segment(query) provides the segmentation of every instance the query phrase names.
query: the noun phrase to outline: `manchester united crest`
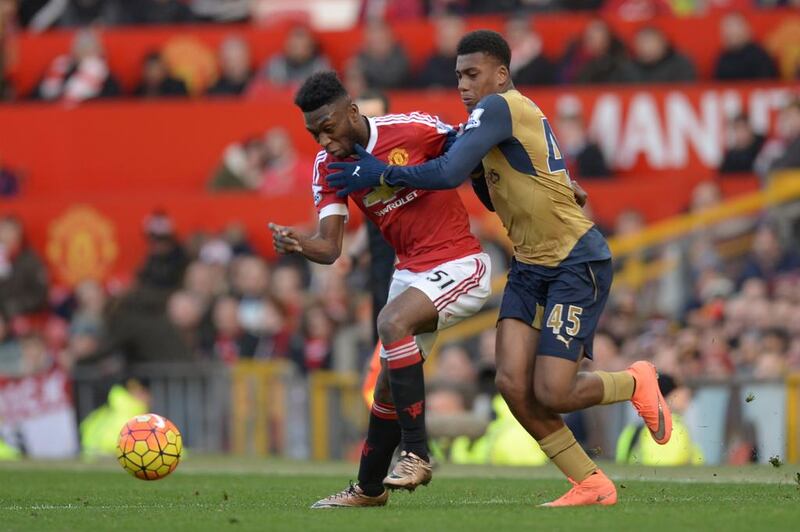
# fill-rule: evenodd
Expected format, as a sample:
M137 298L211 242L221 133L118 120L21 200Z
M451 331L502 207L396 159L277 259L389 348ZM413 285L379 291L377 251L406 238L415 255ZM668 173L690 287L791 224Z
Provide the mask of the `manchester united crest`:
M73 285L85 279L94 279L101 280L107 276L118 255L118 248L113 223L90 206L79 205L71 208L60 217L52 221L48 229L47 257L61 279L68 284Z
M403 148L395 148L390 151L387 159L389 164L397 166L404 166L408 164L409 160L409 154L407 150Z

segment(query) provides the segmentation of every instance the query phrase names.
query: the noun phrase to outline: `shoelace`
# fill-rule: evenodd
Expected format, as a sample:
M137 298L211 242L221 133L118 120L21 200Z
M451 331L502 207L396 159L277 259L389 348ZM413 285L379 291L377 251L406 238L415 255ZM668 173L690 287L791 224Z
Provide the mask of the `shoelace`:
M402 457L398 463L398 465L404 474L411 474L415 471L417 463L417 459L407 454Z
M350 480L349 487L329 497L329 499L333 500L346 498L347 496L354 495L359 495L355 488L355 485Z

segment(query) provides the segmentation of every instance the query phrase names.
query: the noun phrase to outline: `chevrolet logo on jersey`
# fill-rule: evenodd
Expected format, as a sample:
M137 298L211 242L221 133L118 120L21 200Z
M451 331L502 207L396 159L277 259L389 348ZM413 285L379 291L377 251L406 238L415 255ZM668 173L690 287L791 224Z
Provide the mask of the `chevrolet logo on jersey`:
M366 207L370 207L378 203L386 203L394 199L396 196L397 191L401 190L404 187L393 187L386 185L382 185L373 188L371 192L365 195L363 199L363 203Z
M373 188L371 192L365 196L363 202L366 207L370 207L380 202L387 203L395 199L397 191L401 190L404 187L391 187L387 185L382 185ZM404 166L408 164L409 160L409 152L404 148L393 148L390 152L387 158L387 162L391 165L398 166Z

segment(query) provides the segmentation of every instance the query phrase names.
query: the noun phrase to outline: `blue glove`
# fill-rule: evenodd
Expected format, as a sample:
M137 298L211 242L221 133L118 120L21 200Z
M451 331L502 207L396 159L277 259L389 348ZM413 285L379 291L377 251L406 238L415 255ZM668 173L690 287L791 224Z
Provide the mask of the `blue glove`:
M389 165L381 161L368 152L361 146L357 144L354 147L358 160L351 162L335 162L328 165L328 170L340 170L325 177L328 185L333 188L340 189L336 192L338 197L346 197L351 193L364 189L376 187L381 184L381 179L384 175Z

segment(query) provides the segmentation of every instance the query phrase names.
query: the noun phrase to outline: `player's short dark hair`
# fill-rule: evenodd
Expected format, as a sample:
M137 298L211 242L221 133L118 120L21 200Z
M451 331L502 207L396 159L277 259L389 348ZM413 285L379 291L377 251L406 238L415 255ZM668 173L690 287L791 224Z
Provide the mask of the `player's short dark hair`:
M460 41L457 48L457 55L463 55L482 52L497 59L503 66L510 67L511 53L510 48L507 42L499 33L489 30L476 30L465 35Z
M304 112L311 112L316 110L343 97L347 96L347 92L335 72L331 71L326 71L313 74L307 78L295 95L294 103Z

